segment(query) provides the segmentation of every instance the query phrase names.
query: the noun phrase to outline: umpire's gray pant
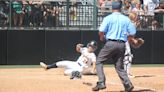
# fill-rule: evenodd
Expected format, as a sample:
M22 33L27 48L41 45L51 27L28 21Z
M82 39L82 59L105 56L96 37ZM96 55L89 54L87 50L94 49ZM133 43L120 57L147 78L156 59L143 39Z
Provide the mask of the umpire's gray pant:
M98 58L97 56L96 67L97 73L99 80L99 82L104 82L105 84L106 79L103 68L103 62L108 60L110 59L111 61L111 58L114 62L114 65L117 72L124 86L127 85L131 84L131 82L128 77L126 71L124 70L123 61L125 50L125 44L124 42L116 41L107 41L104 46L99 53Z

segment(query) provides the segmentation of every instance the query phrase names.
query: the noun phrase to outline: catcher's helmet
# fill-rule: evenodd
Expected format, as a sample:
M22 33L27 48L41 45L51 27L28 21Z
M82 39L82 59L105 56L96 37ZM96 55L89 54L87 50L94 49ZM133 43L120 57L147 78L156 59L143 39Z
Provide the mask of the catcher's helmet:
M91 41L87 44L87 47L90 46L94 49L94 52L97 48L97 42L93 40Z

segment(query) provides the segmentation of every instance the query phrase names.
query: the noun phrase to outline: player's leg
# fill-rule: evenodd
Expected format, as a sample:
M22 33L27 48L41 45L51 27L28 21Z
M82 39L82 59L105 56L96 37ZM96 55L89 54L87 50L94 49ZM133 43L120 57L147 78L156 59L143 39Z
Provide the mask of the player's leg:
M65 66L64 76L65 75L71 76L70 77L70 79L78 79L82 77L81 75L83 74L81 72L83 71L83 67L82 67L76 62L68 62L70 63L66 65L68 66Z
M129 56L125 56L124 59L124 68L128 75L128 77L132 78L136 76L131 75L130 71L131 67L131 66L133 55L127 55Z
M67 68L71 68L73 64L71 64L75 62L69 61L59 61L48 65L42 62L40 62L40 64L45 70L53 68L63 67Z
M56 66L61 68L70 69L74 69L75 68L76 70L77 66L76 62L72 61L64 60L66 61L62 61L56 62Z
M129 61L128 63L124 63L124 68L128 75L130 75L130 73L131 63Z
M88 67L90 68L85 68L82 72L83 75L96 75L98 73L96 72L93 73L92 71L92 67Z
M128 77L133 78L136 76L132 75L130 69L131 71L131 63L128 63L127 66L127 71Z
M58 67L57 64L58 62L53 63L49 65L45 64L44 62L40 62L41 68L42 66L45 70L53 68L57 68ZM59 62L60 62L60 61L59 60ZM59 65L60 65L60 64L59 63Z
M127 73L127 69L128 61L124 61L124 69Z
M73 70L71 69L67 69L64 71L64 75L69 76L70 76Z
M114 63L116 71L119 76L119 77L121 80L125 89L125 92L132 92L130 91L134 88L125 70L124 69L123 63L125 62L122 62L124 57L123 54L124 53L119 53L121 54L116 55L113 60L114 60L115 63ZM122 50L119 51L124 52Z
M48 68L47 64L43 63L45 62L40 62L40 66L46 70L47 70L47 66Z

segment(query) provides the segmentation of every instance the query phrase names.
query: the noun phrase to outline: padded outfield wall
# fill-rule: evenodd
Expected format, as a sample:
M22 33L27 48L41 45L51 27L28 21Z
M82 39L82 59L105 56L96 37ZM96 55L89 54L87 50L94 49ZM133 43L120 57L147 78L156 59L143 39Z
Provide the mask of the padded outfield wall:
M85 45L91 40L96 40L98 43L98 50L96 51L96 55L97 55L103 45L103 43L99 41L98 32L99 31L91 30L68 30L70 31L64 30L66 31L60 30L56 31L50 30L52 31L46 30L31 30L33 31L25 30L0 30L0 65L38 65L41 60L46 60L46 63L51 63L55 62L59 60L76 60L80 54L75 51L75 45L78 43L84 43ZM145 41L145 43L141 48L137 49L132 49L132 53L134 54L134 59L133 63L138 64L163 64L164 58L163 54L164 50L164 41L162 41L164 38L164 31L138 31L137 35L138 37L142 37Z

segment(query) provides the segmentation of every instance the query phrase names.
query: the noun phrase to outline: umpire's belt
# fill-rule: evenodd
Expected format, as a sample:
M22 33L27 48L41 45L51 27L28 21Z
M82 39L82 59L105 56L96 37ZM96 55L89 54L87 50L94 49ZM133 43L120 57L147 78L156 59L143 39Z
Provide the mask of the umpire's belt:
M125 41L123 40L118 40L112 39L108 39L108 41L119 42L125 43Z

